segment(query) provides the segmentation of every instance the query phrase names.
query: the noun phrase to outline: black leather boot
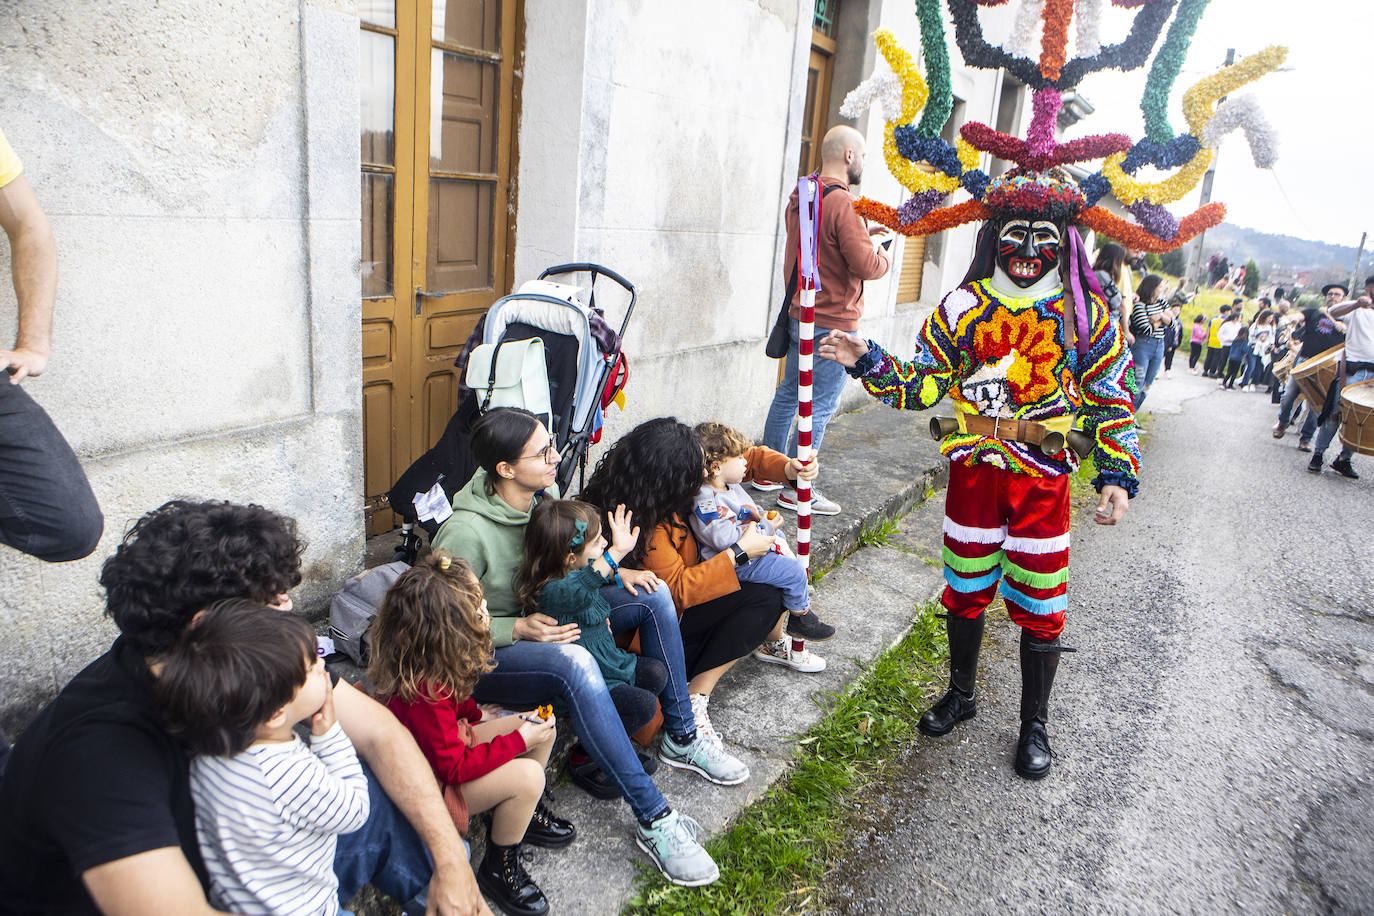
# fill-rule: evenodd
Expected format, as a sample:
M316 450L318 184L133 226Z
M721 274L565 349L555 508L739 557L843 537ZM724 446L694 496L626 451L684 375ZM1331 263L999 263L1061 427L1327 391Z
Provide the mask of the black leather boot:
M955 725L976 715L975 682L978 658L984 631L985 613L970 619L946 615L950 657L950 685L948 691L919 719L918 728L926 736L937 737L947 734Z
M1057 641L1036 640L1028 631L1022 630L1020 648L1022 674L1021 725L1015 760L1015 772L1026 779L1039 779L1045 777L1051 769L1053 755L1047 733L1048 701L1061 652L1074 650L1059 646Z
M484 856L475 873L477 882L481 890L503 912L511 916L543 916L548 912L549 906L544 894L525 870L519 858L520 845L500 846L489 841Z
M577 835L576 829L572 823L554 814L542 799L536 807L522 841L533 846L552 849L565 847L573 841Z

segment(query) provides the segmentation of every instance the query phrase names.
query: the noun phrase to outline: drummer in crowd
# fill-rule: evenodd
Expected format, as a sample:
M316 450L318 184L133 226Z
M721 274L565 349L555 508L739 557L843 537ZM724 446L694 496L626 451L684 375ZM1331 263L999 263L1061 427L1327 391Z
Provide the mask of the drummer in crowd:
M1319 474L1323 468L1323 453L1340 429L1340 393L1342 386L1374 378L1374 274L1366 279L1364 295L1352 300L1347 299L1329 307L1329 314L1332 319L1346 321L1344 373L1335 380L1335 402L1329 397L1325 422L1321 426L1316 438L1308 470ZM1352 448L1345 444L1330 467L1347 478L1359 479L1351 464Z
M1348 296L1348 289L1344 283L1330 283L1321 289L1326 305L1304 309L1301 313L1301 323L1292 330L1292 337L1302 342L1293 366L1294 371L1304 362L1346 342L1343 327L1327 313L1327 308L1343 302ZM1282 398L1278 422L1273 431L1273 438L1282 439L1290 423L1301 392L1295 373L1291 371L1287 387ZM1300 432L1298 450L1309 453L1312 449L1311 443L1318 426L1317 411L1311 411L1304 421Z

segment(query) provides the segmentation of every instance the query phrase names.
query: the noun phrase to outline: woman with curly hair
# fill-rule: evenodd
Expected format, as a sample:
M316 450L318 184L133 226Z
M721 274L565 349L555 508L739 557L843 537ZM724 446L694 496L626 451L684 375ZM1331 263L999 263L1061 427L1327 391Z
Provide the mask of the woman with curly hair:
M697 822L671 809L647 774L628 737L594 657L578 644L580 627L535 611L526 613L516 593L516 576L532 511L542 500L557 499L556 472L560 454L549 432L534 415L522 409L500 408L489 411L473 426L469 443L480 468L453 500L454 513L436 532L432 546L466 560L480 581L489 607L496 668L478 677L471 694L478 701L518 709L560 698L581 744L570 753L569 774L582 788L602 798L625 797L639 822L636 841L671 882L691 886L709 884L720 876L716 865L697 841ZM617 582L599 591L610 606L609 624L614 633L638 629L642 653L666 667L669 682L661 694L666 735L658 757L669 765L690 770L718 784L733 785L748 779L748 768L694 721L689 703L681 639L671 598L654 573L619 565Z
M623 504L647 536L624 558L627 564L642 565L664 581L680 615L680 629L693 712L699 726L709 728L708 701L716 682L736 662L763 644L779 647L791 659L791 642L782 638L783 593L776 586L739 581L734 569L772 549L773 538L750 525L733 545L701 563L697 544L687 523L705 476L705 455L695 430L671 417L648 420L627 433L603 456L579 497L605 511ZM754 446L745 453L748 477L781 480L813 479L819 467L814 460L805 466L767 447ZM805 670L805 657L788 666Z
M522 865L518 854L522 843L548 848L563 848L576 837L576 828L549 810L541 800L545 784L545 771L555 735L555 717L521 716L488 717L470 696L478 677L494 668L489 620L480 585L467 563L439 549L402 574L387 592L371 627L372 657L367 671L377 695L413 735L441 784L457 825L465 833L469 812L493 811L486 852L476 871L477 883L508 913L536 914L547 912L547 899Z

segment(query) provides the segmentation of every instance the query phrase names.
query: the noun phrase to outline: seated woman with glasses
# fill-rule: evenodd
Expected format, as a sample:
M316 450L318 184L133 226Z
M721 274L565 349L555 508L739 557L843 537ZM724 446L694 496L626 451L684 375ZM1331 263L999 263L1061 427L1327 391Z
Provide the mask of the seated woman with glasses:
M624 797L639 822L636 840L670 881L687 885L707 884L719 877L715 864L696 840L697 828L692 819L669 808L634 749L594 657L576 641L581 637L576 622L563 625L545 614L524 611L516 591L515 578L531 513L540 500L559 498L555 477L560 454L547 429L533 414L518 408L497 408L484 415L472 428L470 444L479 469L453 500L454 513L437 531L431 544L466 560L480 581L489 608L496 668L480 677L471 691L474 699L520 711L561 697L581 746L570 758L570 774L581 787L604 798ZM748 767L727 752L712 731L697 728L689 696L682 641L672 600L662 581L649 571L618 567L616 581L600 590L611 609L608 622L613 633L638 629L642 654L656 660L668 674L658 692L667 736L659 757L669 765L693 771L720 785L736 785L748 779Z

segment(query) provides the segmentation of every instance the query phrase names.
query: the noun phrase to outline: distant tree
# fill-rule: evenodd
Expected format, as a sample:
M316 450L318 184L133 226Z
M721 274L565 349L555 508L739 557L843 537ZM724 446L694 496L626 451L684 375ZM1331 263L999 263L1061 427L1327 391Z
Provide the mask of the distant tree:
M1160 258L1160 266L1164 272L1177 277L1183 277L1187 264L1187 254L1183 247L1164 253Z
M1260 284L1259 268L1253 258L1247 261L1245 265L1245 273L1243 289L1246 296L1252 298L1257 295Z
M1162 270L1162 262L1160 256L1153 252L1146 252L1145 261L1147 269L1151 271L1158 271Z

